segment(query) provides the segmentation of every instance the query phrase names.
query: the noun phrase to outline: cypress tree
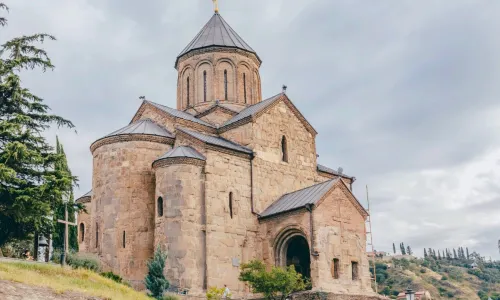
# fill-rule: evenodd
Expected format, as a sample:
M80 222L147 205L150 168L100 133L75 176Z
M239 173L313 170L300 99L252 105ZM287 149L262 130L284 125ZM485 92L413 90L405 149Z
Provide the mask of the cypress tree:
M466 255L468 261L470 258L468 247L466 247Z
M427 254L426 248L424 248L424 258L427 258L428 255Z
M407 251L406 251L408 255L412 255L413 253L411 248L408 244L407 249Z
M455 248L453 248L453 257L456 261L457 257L457 254Z
M154 254L154 256L147 264L148 269L148 273L145 279L145 283L146 287L150 292L150 296L156 299L162 299L165 291L169 287L169 283L164 275L165 261L168 255L158 246Z
M50 35L41 33L25 36L17 37L2 43L0 47L0 246L13 239L25 239L33 233L47 234L53 231L52 213L61 200L66 187L74 182L76 178L55 168L62 158L46 140L43 133L52 125L74 128L73 123L59 116L47 113L50 108L44 103L42 98L35 95L22 85L21 75L23 71L37 69L44 71L55 68L45 50L37 46L47 40L56 40ZM6 18L0 18L0 25L5 26ZM0 10L8 8L0 2Z
M406 255L406 251L405 248L404 243L401 243L401 251L402 255Z
M56 249L64 249L64 236L65 226L57 221L59 219L63 220L65 217L65 203L67 200L68 217L69 221L75 223L75 213L76 213L73 190L73 185L68 185L65 192L63 194L63 198L56 207L55 210L54 224L55 228L53 236L53 247ZM71 172L69 168L63 146L59 141L58 137L56 137L56 153L62 156L62 161L55 165L57 170L64 172L71 176ZM77 226L68 226L69 230L69 243L68 250L78 251L78 232Z
M438 259L441 260L441 255L439 249L438 252Z
M393 244L393 251L395 255L396 253L396 248L394 242Z

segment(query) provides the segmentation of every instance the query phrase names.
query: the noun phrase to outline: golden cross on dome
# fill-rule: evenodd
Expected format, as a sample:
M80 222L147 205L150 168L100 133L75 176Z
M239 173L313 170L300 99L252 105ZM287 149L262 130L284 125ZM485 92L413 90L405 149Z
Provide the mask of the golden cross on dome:
M214 4L214 9L215 13L218 13L219 12L218 5L218 0L212 0Z

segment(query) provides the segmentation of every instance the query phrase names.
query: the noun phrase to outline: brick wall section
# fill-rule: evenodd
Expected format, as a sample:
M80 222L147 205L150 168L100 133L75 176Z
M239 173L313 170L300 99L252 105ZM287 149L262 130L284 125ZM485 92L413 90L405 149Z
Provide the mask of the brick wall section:
M170 145L156 143L144 141L131 141L105 145L98 148L93 152L93 195L91 204L91 225L99 224L99 243L96 249L96 235L94 225L90 243L90 251L98 254L105 269L111 270L140 287L147 271L146 262L152 255L154 238L154 212L155 180L151 165L152 161L170 149ZM125 231L125 248L123 248L123 231Z
M203 197L203 185L204 179L203 166L187 164L175 164L161 167L156 169L156 199L162 196L164 208L162 217L155 213L155 245L161 245L168 253L166 268L166 275L172 286L190 289L190 294L202 294L205 264L204 251L204 234L202 226L202 218L204 214Z

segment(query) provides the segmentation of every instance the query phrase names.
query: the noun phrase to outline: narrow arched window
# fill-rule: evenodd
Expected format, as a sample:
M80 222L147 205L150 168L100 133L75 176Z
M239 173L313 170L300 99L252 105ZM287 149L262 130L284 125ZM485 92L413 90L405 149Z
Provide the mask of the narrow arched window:
M207 72L205 71L203 72L203 76L204 92L204 102L208 101L207 100Z
M287 162L288 162L287 144L286 137L284 136L282 136L281 146L282 154L282 161Z
M163 198L161 197L159 197L157 201L157 213L159 217L163 216Z
M233 218L233 194L231 191L229 194L229 211L231 219Z
M80 238L82 243L84 241L85 229L85 225L82 223L80 223Z
M224 70L224 84L225 100L228 100L228 85L227 70Z
M187 91L187 107L191 106L190 105L190 79L188 76L186 81Z
M96 248L97 248L99 244L99 226L97 222L96 224L96 246L95 244Z
M125 231L123 231L122 244L123 248L125 248L126 242L126 235Z
M244 103L247 103L247 95L246 80L246 75L244 72L243 77L243 81L244 97Z

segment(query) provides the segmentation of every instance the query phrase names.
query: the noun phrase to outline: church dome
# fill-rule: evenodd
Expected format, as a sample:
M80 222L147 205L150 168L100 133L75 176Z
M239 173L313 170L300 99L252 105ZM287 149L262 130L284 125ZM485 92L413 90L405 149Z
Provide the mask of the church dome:
M255 50L246 43L241 36L236 33L217 11L188 45L178 55L174 66L178 71L177 98L177 109L195 115L205 111L216 103L224 103L233 106L235 110L239 111L262 100L261 91L261 81L259 71L262 62Z
M259 61L262 62L255 51L236 33L222 17L219 13L215 13L209 21L195 37L182 51L178 56L175 65L177 68L179 58L195 50L211 47L220 47L235 48L254 54Z

